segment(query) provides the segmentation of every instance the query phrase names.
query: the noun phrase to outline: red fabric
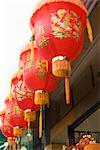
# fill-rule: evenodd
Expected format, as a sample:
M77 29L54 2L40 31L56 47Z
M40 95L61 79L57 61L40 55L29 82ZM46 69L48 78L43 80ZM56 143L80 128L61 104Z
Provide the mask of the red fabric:
M33 63L31 68L27 69L26 65L28 61L30 65L31 61L32 60L27 60L27 56L28 56L30 51L28 50L27 50L23 53L21 54L21 58L23 63L24 73L24 79L27 86L32 92L35 92L37 90L43 90L48 92L52 92L57 86L56 77L55 80L51 74L50 76L50 68L48 69L47 70L46 66L38 65L41 64L37 62L41 62L38 60L44 61L46 60L40 59L39 60L39 56L37 52L37 49L35 49L34 52L35 57L34 58ZM41 70L43 70L43 74L41 76ZM42 76L43 75L45 76Z
M31 18L31 23L34 28L35 32L35 37L37 45L38 50L40 55L44 58L50 61L51 61L52 58L56 56L65 56L70 60L72 61L78 57L83 47L84 39L84 30L86 23L86 13L79 7L73 4L64 2L52 2L54 3L47 4L45 5L34 14ZM71 15L72 19L70 19L70 23L74 27L67 31L71 34L68 35L72 35L74 32L73 28L75 29L76 28L75 26L77 22L78 24L77 20L75 23L75 19L77 19L81 21L82 25L80 32L79 39L78 41L74 40L76 39L72 37L60 38L56 38L53 34L51 26L52 24L51 15L54 15L59 19L57 12L59 9L63 9L66 10L66 16L67 16L73 11L77 16L76 18L72 16ZM40 46L41 39L43 38L46 37L47 39L46 46ZM39 33L39 31L42 26L44 29L45 30L41 33ZM59 28L60 24L55 24L57 28L58 26ZM62 26L60 29L62 30ZM64 21L63 18L62 21ZM77 29L78 31L78 28Z
M12 79L13 91L15 97L18 105L22 110L26 110L29 109L37 111L40 109L40 105L35 105L34 102L34 94L30 91L28 89L26 85L23 81L23 76L21 76L19 80L18 77L15 77ZM28 95L31 94L31 97Z
M13 132L13 126L10 124L9 123L6 119L5 116L2 116L2 125L1 129L2 133L5 137L14 137Z
M9 123L14 127L18 126L21 127L27 127L27 123L28 122L24 121L24 113L22 109L20 109L15 99L11 100L13 101L6 100L5 104L6 103L7 110L6 111L6 118Z

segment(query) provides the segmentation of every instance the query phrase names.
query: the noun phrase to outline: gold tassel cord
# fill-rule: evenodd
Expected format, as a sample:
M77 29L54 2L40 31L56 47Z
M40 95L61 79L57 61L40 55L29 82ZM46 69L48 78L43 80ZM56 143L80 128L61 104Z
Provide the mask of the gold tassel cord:
M28 121L28 134L30 134L30 121Z
M31 64L33 62L34 58L34 41L31 41Z
M39 138L42 138L42 106L41 106L39 119Z
M69 78L67 77L65 77L65 87L66 99L66 104L70 104L70 89Z
M22 72L21 67L21 60L19 58L19 66L17 76L18 74L18 79L22 78L21 77L21 70Z
M91 43L92 43L93 39L92 29L89 19L87 17L86 22L87 29L88 35L88 37Z

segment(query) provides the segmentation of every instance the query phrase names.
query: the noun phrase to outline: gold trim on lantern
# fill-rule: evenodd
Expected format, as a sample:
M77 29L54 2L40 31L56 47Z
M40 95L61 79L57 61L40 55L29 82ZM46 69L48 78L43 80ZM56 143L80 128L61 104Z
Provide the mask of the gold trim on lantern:
M24 120L28 122L31 122L36 120L36 112L35 111L31 111L30 109L26 110L24 112Z
M42 105L50 103L49 102L49 97L48 93L42 90L37 90L36 92L35 90L35 95L34 102L37 106L39 104Z
M39 94L42 93L40 94L44 93L48 95L48 93L42 90L37 90L36 89L35 94Z
M67 60L66 56L57 56L52 59L52 63L56 62L54 61L63 60Z
M59 56L54 58L53 57L52 64L52 74L58 77L61 77L70 76L71 72L71 69L70 62L71 61L67 60L66 55L65 57L61 56Z
M8 143L9 145L13 145L16 144L15 139L16 138L9 137L8 139Z
M18 137L22 136L22 128L19 128L18 126L13 128L13 132L14 136Z

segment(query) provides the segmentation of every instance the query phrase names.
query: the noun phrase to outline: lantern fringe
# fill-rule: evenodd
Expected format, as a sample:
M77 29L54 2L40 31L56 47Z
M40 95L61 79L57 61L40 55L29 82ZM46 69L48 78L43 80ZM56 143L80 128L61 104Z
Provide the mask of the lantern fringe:
M65 87L66 99L66 104L70 104L70 88L69 79L66 75L65 80Z
M42 138L42 106L41 106L39 119L39 138Z
M88 33L88 37L91 43L92 43L93 39L92 28L88 17L86 20L87 31Z
M41 0L43 1L39 0L37 4L36 5L36 6L33 11L33 14L35 14L37 10L38 10L44 5L54 2L69 2L73 4L78 6L79 7L83 10L84 10L87 15L88 13L87 9L84 4L81 0ZM30 22L30 27L32 30L32 26Z

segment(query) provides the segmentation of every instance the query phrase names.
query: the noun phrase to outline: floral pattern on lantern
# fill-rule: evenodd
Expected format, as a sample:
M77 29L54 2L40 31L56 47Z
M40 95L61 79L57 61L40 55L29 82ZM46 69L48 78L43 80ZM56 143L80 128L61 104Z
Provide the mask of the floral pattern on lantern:
M77 42L80 38L80 35L82 27L82 23L79 17L75 12L71 10L72 11L68 11L64 9L58 9L57 13L51 13L51 17L52 25L51 23L52 33L55 37L56 38L68 38L66 37L74 38Z
M19 116L23 116L23 112L16 103L13 107L13 115Z
M31 60L31 52L28 52L26 58L25 66L25 70L28 70L26 71L31 70L32 67L35 67L36 68L35 75L39 77L39 79L43 79L46 78L46 74L48 73L46 73L48 69L48 62L46 60L42 59L37 59L34 64L34 61L33 63L29 60Z
M47 66L47 61L46 60L42 60L38 59L36 63L36 67L38 71L38 77L42 79L42 78L46 78L46 74Z
M29 90L27 88L25 83L21 80L19 80L16 86L16 90L17 91L13 92L15 96L16 99L17 97L17 101L21 101L27 97L29 98L33 98L33 93Z
M24 121L24 111L21 109L19 107L17 103L16 99L13 98L12 101L9 101L9 99L5 101L6 107L7 108L6 111L6 118L9 123L14 127L19 126L20 127L24 127L22 128L27 127L27 123L28 122Z
M40 26L39 29L39 34L41 35L41 39L39 41L39 45L40 47L44 47L48 45L48 40L50 39L46 36L45 35L45 30L44 26Z

